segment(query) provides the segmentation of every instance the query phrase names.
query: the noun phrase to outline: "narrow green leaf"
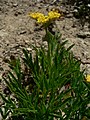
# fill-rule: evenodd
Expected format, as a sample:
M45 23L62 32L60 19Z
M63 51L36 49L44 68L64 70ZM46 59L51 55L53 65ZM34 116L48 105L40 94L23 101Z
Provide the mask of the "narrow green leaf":
M70 51L75 44L73 44L67 48L67 51Z

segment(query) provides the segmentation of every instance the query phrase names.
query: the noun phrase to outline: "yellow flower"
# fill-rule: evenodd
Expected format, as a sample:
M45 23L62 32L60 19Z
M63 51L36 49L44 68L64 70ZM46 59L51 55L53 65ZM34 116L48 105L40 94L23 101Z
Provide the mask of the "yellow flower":
M49 19L54 20L52 19L56 19L58 18L62 15L61 14L55 11L51 11L48 13Z
M39 17L44 17L44 14L37 12L33 13L29 13L29 16L32 17L32 18L37 20Z
M44 24L48 22L49 21L49 17L47 16L40 16L39 18L38 16L37 22L40 23Z
M86 77L86 81L89 82L90 82L90 75L87 75Z
M38 12L30 13L29 12L29 16L33 18L34 19L36 19L38 23L42 23L43 24L50 23L48 22L56 19L60 17L61 15L61 14L57 12L59 11L50 11L48 14L48 16L46 16L43 14Z

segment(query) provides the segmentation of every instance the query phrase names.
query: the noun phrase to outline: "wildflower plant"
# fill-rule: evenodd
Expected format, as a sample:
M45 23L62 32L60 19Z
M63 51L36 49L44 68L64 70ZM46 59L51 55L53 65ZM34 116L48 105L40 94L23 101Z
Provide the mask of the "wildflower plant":
M48 31L47 31L45 36L48 44L47 49L45 49L42 45L38 50L34 45L35 54L34 59L32 53L29 53L27 49L23 49L24 56L23 59L23 63L24 69L22 69L22 65L19 58L15 60L15 64L10 64L13 61L9 61L9 65L11 69L9 72L7 77L3 77L3 79L6 83L12 94L10 94L6 98L5 95L1 93L0 94L3 101L3 105L0 109L3 119L6 119L8 115L13 120L44 120L55 120L53 119L60 120L76 120L89 119L90 117L90 107L87 105L90 104L90 84L87 84L87 82L83 73L83 71L80 71L80 62L75 59L72 52L70 52L70 50L73 46L72 44L69 48L65 48L67 41L60 43L59 44L60 36L54 35ZM36 14L37 17L34 16L35 19L38 19L38 15ZM11 95L13 95L13 100L11 96Z

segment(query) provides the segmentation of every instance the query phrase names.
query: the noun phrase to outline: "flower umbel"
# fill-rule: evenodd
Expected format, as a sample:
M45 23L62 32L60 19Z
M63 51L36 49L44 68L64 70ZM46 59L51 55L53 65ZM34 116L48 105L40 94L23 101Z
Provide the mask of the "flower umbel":
M38 18L43 17L44 17L44 14L37 12L33 13L29 13L29 16L32 17L32 18L37 20Z
M53 20L59 18L61 16L60 13L59 13L55 11L50 11L48 14L50 20Z
M90 82L90 75L87 75L86 77L86 81L89 82Z
M45 23L49 22L49 17L47 16L42 16L38 18L37 21L39 23L45 24Z
M36 19L38 23L45 24L46 24L54 20L58 19L61 15L62 14L58 13L58 11L50 11L47 16L43 14L38 12L30 13L29 12L29 16L33 18L34 19Z

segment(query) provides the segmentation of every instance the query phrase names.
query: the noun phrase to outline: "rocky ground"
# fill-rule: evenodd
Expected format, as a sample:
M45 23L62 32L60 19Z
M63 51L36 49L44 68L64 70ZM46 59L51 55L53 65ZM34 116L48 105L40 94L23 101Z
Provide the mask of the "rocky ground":
M82 70L84 68L86 69L85 73L90 74L90 30L88 27L88 23L85 23L84 27L82 28L81 24L79 23L77 19L73 17L73 5L71 8L67 5L63 4L61 4L60 0L0 0L0 79L2 79L2 74L6 71L8 70L8 66L6 62L5 64L5 60L10 58L10 56L22 56L22 50L23 48L27 48L30 52L32 50L30 46L33 45L31 44L38 46L36 47L40 47L41 44L46 44L46 43L42 41L42 38L45 33L45 31L35 24L35 21L31 19L28 15L29 12L33 12L38 11L46 14L51 8L58 8L63 11L64 14L65 12L65 16L61 19L57 21L56 22L57 29L62 35L62 40L68 40L68 45L74 43L75 45L72 50L74 54L74 55L77 59L81 60L82 65L81 66ZM2 83L1 81L0 84ZM1 88L1 84L0 86Z
M82 27L78 21L78 20L73 17L73 5L71 8L67 5L63 4L63 6L60 1L61 0L0 0L0 78L5 71L8 70L8 66L5 62L6 59L10 58L10 56L22 56L22 49L26 47L29 50L31 50L30 45L35 45L38 47L43 43L42 41L42 37L45 33L43 29L39 29L41 28L38 26L36 26L35 21L31 19L28 15L29 12L33 12L38 11L46 14L51 8L58 8L63 11L64 14L65 12L65 16L61 19L57 21L56 20L57 30L59 30L62 35L62 40L66 40L65 39L69 41L68 44L69 45L73 43L75 44L75 45L72 50L74 54L74 56L82 62L81 68L85 68L87 74L90 74L90 30L88 27L88 23L85 23L84 27L82 29Z

